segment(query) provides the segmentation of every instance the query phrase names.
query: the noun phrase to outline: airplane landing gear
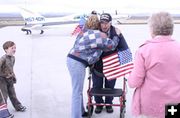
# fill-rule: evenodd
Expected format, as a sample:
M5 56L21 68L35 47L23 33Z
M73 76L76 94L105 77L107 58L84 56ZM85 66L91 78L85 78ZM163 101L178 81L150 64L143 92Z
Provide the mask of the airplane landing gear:
M24 33L25 31L27 36L28 35L32 33L31 30L23 28L21 29Z
M41 30L40 34L43 34L44 32L45 31Z
M27 30L26 33L26 35L28 35L32 33L31 30Z

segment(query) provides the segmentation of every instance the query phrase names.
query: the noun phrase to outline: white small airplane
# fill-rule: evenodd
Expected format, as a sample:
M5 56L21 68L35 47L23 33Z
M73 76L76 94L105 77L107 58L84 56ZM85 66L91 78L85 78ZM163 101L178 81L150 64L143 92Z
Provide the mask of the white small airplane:
M53 25L58 25L74 23L78 23L78 22L82 17L86 18L89 16L85 14L74 14L62 17L47 18L37 13L35 13L31 11L24 8L20 8L20 11L23 18L25 22L25 25L20 29L28 35L32 33L32 30L36 30L40 31L40 34L43 34L44 33L44 29L55 28L53 27L49 27Z

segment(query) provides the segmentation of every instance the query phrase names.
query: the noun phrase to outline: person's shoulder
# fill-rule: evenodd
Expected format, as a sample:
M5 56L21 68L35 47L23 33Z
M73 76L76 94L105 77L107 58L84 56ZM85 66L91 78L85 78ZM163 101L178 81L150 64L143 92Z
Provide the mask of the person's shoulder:
M1 58L6 58L7 56L5 53L2 57L1 55Z
M84 38L86 36L87 36L91 38L101 38L99 37L104 38L106 34L98 30L96 30L88 29L87 31L83 33ZM106 37L107 37L107 36L106 35Z
M84 32L86 33L91 34L101 33L100 32L99 30L88 29Z
M140 45L139 48L140 48L146 45L146 43L144 43Z
M15 56L14 55L11 57L15 59Z
M107 38L107 34L103 32L102 32L99 30L92 30L96 37L100 37L99 36L102 38Z
M0 60L3 61L6 59L6 54L2 56L1 56Z
M147 40L138 47L141 48L147 46L147 45L151 43L149 42L151 41Z
M114 29L117 35L120 35L121 33L121 31L118 27L112 26Z
M119 28L115 27L115 30L118 35L119 33L120 35L121 31Z

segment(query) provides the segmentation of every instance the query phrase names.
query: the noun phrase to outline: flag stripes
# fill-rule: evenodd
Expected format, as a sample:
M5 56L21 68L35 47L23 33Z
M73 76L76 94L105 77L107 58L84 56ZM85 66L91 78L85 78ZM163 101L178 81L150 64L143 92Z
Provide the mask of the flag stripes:
M108 80L115 79L130 73L133 68L132 55L129 49L126 50L117 52L116 52L110 55L105 57L101 60L103 60L103 72L105 76Z
M82 30L80 25L77 25L74 30L71 34L71 35L75 35L81 32L81 30Z
M0 105L0 111L8 109L7 108L7 104L4 104Z

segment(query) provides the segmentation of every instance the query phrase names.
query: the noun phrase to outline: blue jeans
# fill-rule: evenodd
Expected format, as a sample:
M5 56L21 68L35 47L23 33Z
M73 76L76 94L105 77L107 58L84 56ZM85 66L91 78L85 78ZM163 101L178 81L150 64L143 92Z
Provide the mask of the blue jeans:
M85 111L83 103L83 89L85 74L86 71L84 70L86 69L85 65L80 62L68 57L67 58L67 66L71 77L72 83L72 99L71 103L72 101L71 112L71 118L82 118L82 113Z

